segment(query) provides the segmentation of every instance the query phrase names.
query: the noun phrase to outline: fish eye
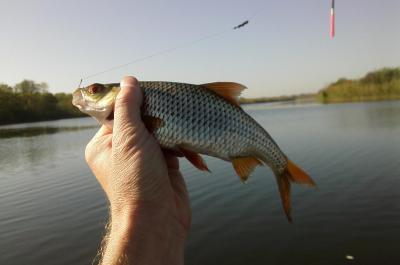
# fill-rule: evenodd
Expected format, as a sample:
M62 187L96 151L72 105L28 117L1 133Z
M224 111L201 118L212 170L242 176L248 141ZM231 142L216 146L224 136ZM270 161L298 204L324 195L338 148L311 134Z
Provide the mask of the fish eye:
M99 92L103 89L103 85L95 83L95 84L90 85L88 88L88 92L91 94L95 94Z

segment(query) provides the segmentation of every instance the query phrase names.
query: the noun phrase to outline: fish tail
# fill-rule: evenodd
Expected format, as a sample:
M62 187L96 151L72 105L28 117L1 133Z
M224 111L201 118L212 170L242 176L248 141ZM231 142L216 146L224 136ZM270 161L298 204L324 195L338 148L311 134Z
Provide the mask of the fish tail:
M313 187L317 185L315 183L308 174L304 172L301 168L288 159L287 162L287 166L283 172L279 173L275 173L276 178L278 186L283 207L285 213L289 222L292 222L291 211L291 203L290 198L291 182L300 184L304 184Z

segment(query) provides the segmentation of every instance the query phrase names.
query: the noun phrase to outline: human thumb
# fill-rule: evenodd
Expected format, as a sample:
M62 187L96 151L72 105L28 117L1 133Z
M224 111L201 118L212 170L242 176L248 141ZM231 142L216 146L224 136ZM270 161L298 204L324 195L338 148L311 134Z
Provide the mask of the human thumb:
M133 130L133 132L140 130L144 127L143 123L141 119L141 107L143 95L141 90L137 79L131 76L127 76L122 79L120 85L121 89L117 96L115 103L114 114L114 132L120 133L121 132L125 132L128 130Z

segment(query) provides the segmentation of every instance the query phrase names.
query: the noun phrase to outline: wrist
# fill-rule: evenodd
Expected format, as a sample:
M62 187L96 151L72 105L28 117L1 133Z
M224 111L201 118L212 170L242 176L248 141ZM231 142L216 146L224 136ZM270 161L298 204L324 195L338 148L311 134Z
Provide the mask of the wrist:
M124 225L126 229L133 229L136 227L152 227L152 229L158 228L163 231L170 230L174 231L174 235L184 241L186 238L189 230L190 222L182 222L181 218L177 217L181 215L177 212L176 205L171 205L167 202L155 203L151 202L138 201L134 203L111 203L110 211L110 215L112 222L115 226Z
M123 208L111 209L111 223L106 252L110 251L120 253L129 253L128 256L135 260L135 264L183 264L184 249L185 237L182 237L182 229L162 212L169 212L162 209L155 209L155 211L151 208L141 209L137 207L125 207Z

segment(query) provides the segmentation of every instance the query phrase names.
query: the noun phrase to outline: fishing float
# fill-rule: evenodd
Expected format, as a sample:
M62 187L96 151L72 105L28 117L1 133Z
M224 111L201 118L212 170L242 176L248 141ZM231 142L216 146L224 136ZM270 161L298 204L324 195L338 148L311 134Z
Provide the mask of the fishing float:
M335 0L332 0L331 3L330 21L330 37L332 40L335 36Z

